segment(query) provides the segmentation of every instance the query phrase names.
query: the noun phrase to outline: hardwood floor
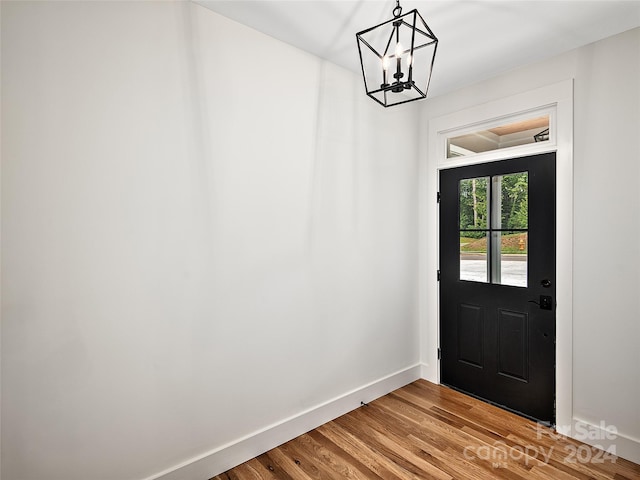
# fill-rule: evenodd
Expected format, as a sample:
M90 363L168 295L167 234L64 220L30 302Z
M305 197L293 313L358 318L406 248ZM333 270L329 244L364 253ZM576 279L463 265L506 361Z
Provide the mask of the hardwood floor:
M515 479L558 480L593 479L640 480L640 466L584 444L556 434L550 429L447 388L418 380L249 461L213 478L212 480L274 480L376 479L393 480L437 479L442 480Z

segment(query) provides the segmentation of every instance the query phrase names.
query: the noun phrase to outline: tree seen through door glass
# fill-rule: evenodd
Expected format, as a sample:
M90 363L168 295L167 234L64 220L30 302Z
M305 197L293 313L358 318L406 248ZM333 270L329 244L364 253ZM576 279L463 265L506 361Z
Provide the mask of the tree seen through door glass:
M526 287L527 282L528 222L528 172L520 172L511 174L488 177L479 177L460 180L459 187L460 280L472 281Z
M460 237L460 279L481 282L489 282L489 272L487 258L488 227L489 213L489 176L461 180L459 184L459 215Z

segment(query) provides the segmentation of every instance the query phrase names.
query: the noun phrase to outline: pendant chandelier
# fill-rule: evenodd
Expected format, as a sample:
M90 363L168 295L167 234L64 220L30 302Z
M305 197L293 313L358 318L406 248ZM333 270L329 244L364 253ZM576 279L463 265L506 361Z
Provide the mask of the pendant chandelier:
M396 0L396 6L393 10L393 18L383 23L360 32L356 34L366 94L385 107L396 105L425 98L429 86L438 40L416 9L403 15L399 0Z

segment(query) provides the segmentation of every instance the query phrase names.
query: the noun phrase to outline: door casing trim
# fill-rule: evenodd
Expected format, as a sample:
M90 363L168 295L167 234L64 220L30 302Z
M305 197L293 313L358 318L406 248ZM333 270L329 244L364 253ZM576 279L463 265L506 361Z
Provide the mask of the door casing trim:
M440 383L440 367L438 358L439 338L439 286L436 273L439 268L439 210L435 200L439 189L439 173L441 169L556 151L556 299L556 428L561 434L571 435L573 416L573 365L572 361L573 279L573 79L564 81L432 119L428 127L428 157L420 163L419 250L419 315L421 328L420 345L422 368L422 377L434 383ZM537 111L541 109L551 112L555 135L547 142L526 145L455 159L446 159L446 139L455 131L462 131L474 126L521 117L523 113Z

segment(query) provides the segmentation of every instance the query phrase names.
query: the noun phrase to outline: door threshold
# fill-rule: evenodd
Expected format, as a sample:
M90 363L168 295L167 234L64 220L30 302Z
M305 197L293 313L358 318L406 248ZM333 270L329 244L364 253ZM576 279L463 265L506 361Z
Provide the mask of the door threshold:
M494 406L532 421L549 428L555 429L555 419L551 421L547 421L541 420L511 408L507 406L490 400L446 383L441 383L441 385L473 398Z

